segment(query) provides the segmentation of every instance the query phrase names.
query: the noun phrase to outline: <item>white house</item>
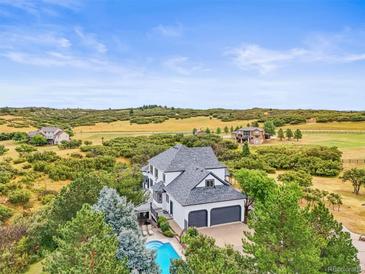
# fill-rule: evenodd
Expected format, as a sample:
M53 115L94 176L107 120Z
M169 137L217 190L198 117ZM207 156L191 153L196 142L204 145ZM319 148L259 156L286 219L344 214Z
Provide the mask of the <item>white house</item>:
M40 135L44 136L47 140L49 144L54 144L58 145L59 144L63 141L65 141L69 142L70 140L70 138L68 134L61 129L60 128L52 127L42 127L41 129L34 131L28 133L28 136L31 138L36 135Z
M144 188L150 190L153 198L149 205L142 207L149 210L150 216L156 220L160 214L172 218L183 230L189 226L202 227L235 222L242 222L244 219L244 202L246 197L240 192L235 189L226 181L227 169L223 164L219 162L211 147L201 147L189 148L183 145L176 145L150 159L147 165L142 168L144 179Z

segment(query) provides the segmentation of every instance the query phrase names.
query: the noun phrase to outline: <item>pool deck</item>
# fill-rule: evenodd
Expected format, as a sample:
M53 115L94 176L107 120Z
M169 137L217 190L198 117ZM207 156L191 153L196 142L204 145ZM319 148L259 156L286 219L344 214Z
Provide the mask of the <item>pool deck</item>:
M182 246L181 245L175 237L171 238L165 236L160 232L158 228L153 227L152 229L154 233L153 235L150 235L146 237L146 242L152 241L157 240L155 241L160 241L164 243L170 243L181 258L185 260L185 258Z

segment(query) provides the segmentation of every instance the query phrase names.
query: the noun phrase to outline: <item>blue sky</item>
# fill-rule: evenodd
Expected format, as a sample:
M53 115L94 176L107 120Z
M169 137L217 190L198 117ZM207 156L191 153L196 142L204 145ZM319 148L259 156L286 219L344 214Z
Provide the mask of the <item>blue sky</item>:
M365 2L346 0L264 0L240 1L170 0L160 1L148 0L90 1L66 0L0 0L0 106L47 106L52 107L119 108L149 104L156 104L180 107L209 108L214 107L237 108L265 107L280 108L312 108L365 110Z

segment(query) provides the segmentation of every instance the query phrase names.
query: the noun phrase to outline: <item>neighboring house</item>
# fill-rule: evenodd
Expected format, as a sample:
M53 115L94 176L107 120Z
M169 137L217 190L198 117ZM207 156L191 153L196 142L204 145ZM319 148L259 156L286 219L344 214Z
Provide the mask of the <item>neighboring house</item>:
M62 129L54 127L44 127L40 129L35 131L29 132L28 135L31 138L35 136L36 135L40 135L44 136L47 140L49 144L53 144L57 145L61 143L63 141L70 141L70 139L69 135L62 130Z
M235 189L226 181L227 169L223 164L219 162L211 147L201 147L189 148L183 145L176 145L150 159L147 165L142 168L144 179L144 188L149 190L153 197L149 205L145 204L137 207L137 213L147 209L150 216L156 221L160 215L173 219L183 230L189 226L203 227L235 222L243 222L244 218L244 208L245 196L239 191Z
M251 144L262 144L265 140L265 133L263 129L256 127L248 127L244 128L241 128L237 130L232 132L232 138L234 138L237 142L242 143L246 141L250 143Z

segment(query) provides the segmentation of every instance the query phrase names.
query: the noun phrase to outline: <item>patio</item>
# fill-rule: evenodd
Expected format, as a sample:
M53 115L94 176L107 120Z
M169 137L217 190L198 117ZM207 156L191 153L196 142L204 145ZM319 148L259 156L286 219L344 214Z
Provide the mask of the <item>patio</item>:
M211 227L199 228L198 231L203 234L211 237L215 239L218 246L222 247L228 244L233 246L236 251L242 251L242 240L245 236L244 237L243 231L249 231L248 225L241 223L234 223L232 224L228 224L215 226Z

